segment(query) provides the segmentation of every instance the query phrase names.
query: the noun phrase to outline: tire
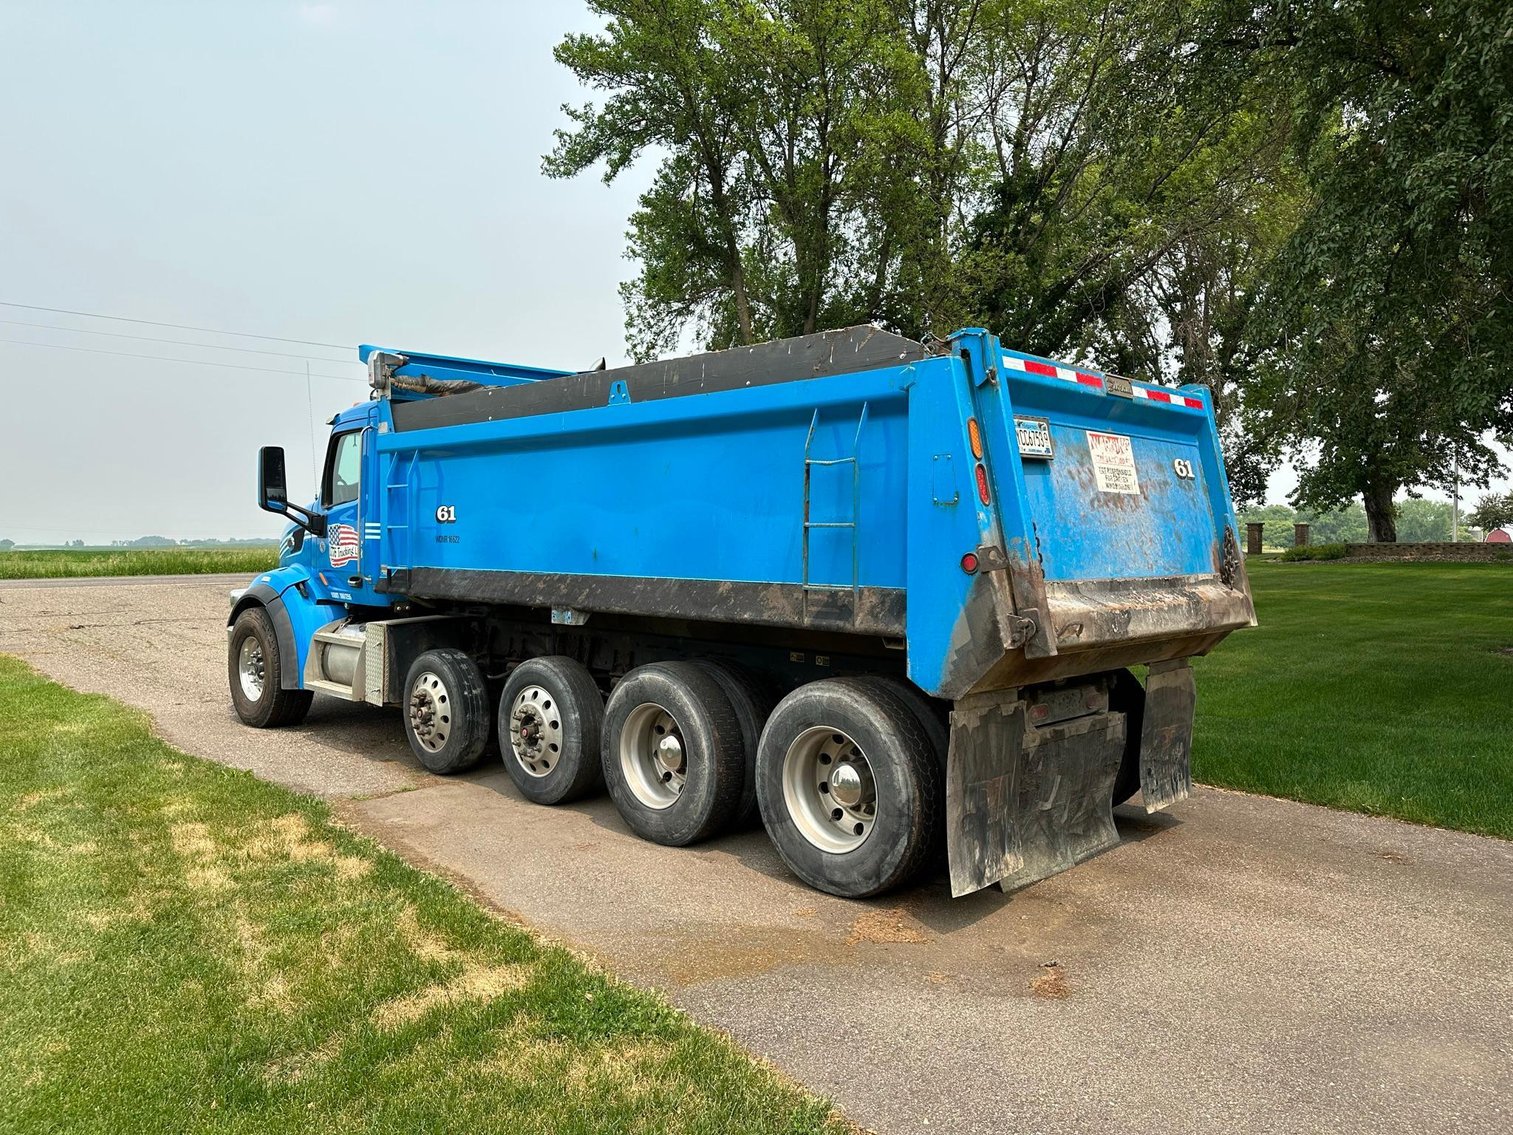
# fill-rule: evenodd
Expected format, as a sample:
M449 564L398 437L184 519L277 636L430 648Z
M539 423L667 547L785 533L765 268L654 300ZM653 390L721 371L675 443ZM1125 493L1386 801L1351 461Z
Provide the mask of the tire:
M755 764L762 730L775 704L775 699L762 683L743 669L728 663L701 659L696 664L718 683L734 709L740 730L743 754L743 770L741 799L730 825L733 830L744 830L760 825L760 813L755 790Z
M587 668L574 659L562 655L531 659L516 667L505 684L498 703L498 741L506 770L523 796L538 804L553 805L577 800L602 786L601 741L605 699Z
M244 609L234 622L228 645L228 678L233 706L239 718L248 725L261 728L298 724L307 714L313 699L312 691L281 688L283 660L280 655L276 632L271 618L264 607L256 605ZM248 670L244 681L243 664Z
M1140 756L1145 690L1131 670L1124 669L1114 673L1110 694L1110 710L1126 714L1126 743L1112 793L1112 805L1116 807L1132 798L1141 789Z
M736 711L718 682L698 666L687 662L665 662L640 667L625 675L612 691L605 712L601 752L604 781L623 820L642 839L669 846L685 846L711 836L729 824L740 804L744 767L741 730ZM662 752L681 761L677 772L660 763ZM670 739L677 745L662 748Z
M929 698L909 681L899 678L876 675L861 677L856 680L889 690L906 703L928 738L942 768L946 767L949 748L949 725Z
M442 776L466 770L478 764L489 742L491 732L490 705L484 677L475 662L465 653L452 647L429 650L417 657L407 673L403 706L405 734L414 755L427 770Z
M797 876L814 888L846 898L865 898L893 889L913 879L940 850L945 775L931 740L908 701L887 683L865 678L835 678L805 684L782 700L770 717L758 751L757 790L764 823L783 860ZM844 764L853 766L846 796L832 790L829 781Z

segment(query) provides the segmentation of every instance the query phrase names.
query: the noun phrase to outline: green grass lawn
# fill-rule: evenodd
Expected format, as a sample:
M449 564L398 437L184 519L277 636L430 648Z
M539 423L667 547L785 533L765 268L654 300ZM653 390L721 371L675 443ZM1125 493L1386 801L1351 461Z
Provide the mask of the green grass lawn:
M1206 783L1513 839L1513 567L1499 564L1374 564L1247 562L1261 626L1232 635L1210 657L1198 661L1198 707L1193 759L1194 777Z
M104 549L80 549L21 551L0 551L0 579L19 579L224 573L253 574L269 570L277 565L277 545L220 548Z
M421 873L333 823L326 806L235 771L185 756L152 737L146 717L98 696L81 695L45 681L14 659L0 657L0 1132L190 1132L838 1132L851 1129L826 1106L652 996L630 988L489 915L438 878Z

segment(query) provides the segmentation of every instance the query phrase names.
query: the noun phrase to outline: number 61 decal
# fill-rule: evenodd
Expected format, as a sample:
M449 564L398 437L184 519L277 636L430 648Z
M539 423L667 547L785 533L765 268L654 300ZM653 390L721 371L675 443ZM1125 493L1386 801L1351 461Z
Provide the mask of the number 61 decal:
M1189 460L1179 458L1173 460L1173 468L1177 477L1181 479L1193 479L1195 475L1193 464Z

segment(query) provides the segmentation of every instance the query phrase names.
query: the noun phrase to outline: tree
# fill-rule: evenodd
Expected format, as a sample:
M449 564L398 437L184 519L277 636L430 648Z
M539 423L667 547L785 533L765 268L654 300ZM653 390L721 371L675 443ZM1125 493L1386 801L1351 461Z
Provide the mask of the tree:
M1247 364L1236 356L1260 246L1280 231L1269 169L1286 155L1276 117L1235 96L1243 54L1214 52L1201 69L1171 66L1209 33L1184 7L1157 0L676 0L590 0L608 23L601 33L566 37L555 56L603 98L598 104L565 109L572 122L544 163L549 175L571 177L601 162L608 180L643 153L659 155L655 181L630 220L629 251L641 274L623 289L633 353L653 355L691 327L711 347L871 320L916 337L974 323L991 327L1019 348L1068 358L1096 354L1102 366L1152 377L1178 368L1162 302L1180 294L1188 306L1182 329L1183 378L1209 382ZM1196 348L1200 333L1224 340L1217 351Z
M1443 542L1452 540L1452 505L1447 502L1418 498L1409 498L1398 503L1396 516L1398 539L1405 542Z
M15 541L8 539L0 539L0 551L9 551L15 547Z
M1241 523L1264 523L1263 542L1265 546L1285 548L1295 544L1294 524L1305 523L1310 526L1309 541L1313 544L1365 542L1367 527L1364 511L1358 503L1343 509L1325 513L1297 510L1285 504L1271 504L1241 512L1239 518Z
M1366 542L1368 529L1365 513L1360 503L1353 503L1344 508L1320 513L1306 510L1299 511L1297 520L1310 525L1310 543L1318 544Z
M1109 366L1127 373L1162 374L1168 332L1161 324L1184 301L1180 334L1190 371L1203 368L1211 343L1198 340L1215 322L1204 286L1220 282L1229 290L1254 271L1249 250L1269 228L1264 207L1277 192L1272 172L1285 155L1285 134L1265 106L1263 75L1244 54L1214 48L1212 32L1194 5L1092 0L1006 1L991 8L986 31L995 48L981 88L988 107L992 185L971 223L960 269L969 282L969 312L1028 350L1065 357L1096 349Z
M1513 492L1503 493L1487 493L1478 502L1476 506L1465 515L1464 522L1469 526L1481 529L1485 532L1504 527L1513 527Z
M1237 518L1242 526L1254 523L1263 523L1263 547L1285 548L1294 546L1294 525L1298 520L1294 509L1284 504L1271 504L1241 512Z
M550 176L572 176L602 162L609 181L645 152L660 155L655 179L630 220L629 255L641 263L640 275L622 288L633 352L646 358L671 345L691 325L711 347L726 346L863 321L884 310L903 247L915 244L922 211L910 206L916 186L897 171L917 168L911 158L932 147L921 126L930 103L922 60L908 48L895 6L882 0L710 0L590 0L590 9L608 19L603 33L566 36L554 53L583 83L604 93L602 104L564 108L575 127L561 132L543 167Z
M1513 9L1501 0L1342 0L1327 5L1275 1L1252 28L1258 49L1275 51L1295 93L1294 129L1310 198L1300 223L1271 269L1262 295L1261 364L1247 394L1250 427L1269 443L1312 452L1293 499L1323 509L1362 497L1373 541L1397 539L1395 496L1403 486L1449 483L1458 464L1461 480L1485 486L1500 466L1485 437L1513 435L1513 390L1505 365L1513 340L1513 165L1507 150L1508 109L1513 100Z

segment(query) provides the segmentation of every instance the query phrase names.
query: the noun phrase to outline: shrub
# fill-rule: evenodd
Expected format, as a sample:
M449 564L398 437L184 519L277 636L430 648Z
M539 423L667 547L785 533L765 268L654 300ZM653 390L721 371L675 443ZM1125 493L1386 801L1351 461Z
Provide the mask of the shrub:
M1287 548L1279 558L1286 562L1309 561L1325 561L1343 559L1347 554L1347 547L1343 542Z

